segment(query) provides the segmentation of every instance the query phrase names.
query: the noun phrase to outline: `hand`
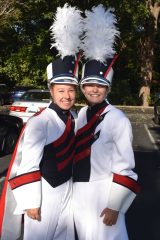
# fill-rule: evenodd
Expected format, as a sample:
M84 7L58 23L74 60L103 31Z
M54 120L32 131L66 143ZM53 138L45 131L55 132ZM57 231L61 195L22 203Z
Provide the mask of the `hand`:
M40 208L36 208L34 209L26 209L27 216L35 220L40 221L41 219Z
M111 226L116 224L119 212L108 208L105 208L102 212L100 216L101 217L103 217L104 215L103 222L104 224L108 226Z

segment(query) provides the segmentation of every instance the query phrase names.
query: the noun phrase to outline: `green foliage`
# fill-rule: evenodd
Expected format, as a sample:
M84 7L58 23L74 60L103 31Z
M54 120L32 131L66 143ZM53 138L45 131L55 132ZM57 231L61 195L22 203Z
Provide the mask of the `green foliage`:
M56 10L57 6L62 6L67 2L55 0L53 1L47 0L18 0L14 2L14 13L0 21L0 42L1 46L0 53L0 81L6 81L12 86L16 84L23 85L31 85L37 87L46 86L46 66L54 57L55 59L57 53L55 49L50 49L50 37L49 28L53 20L53 16ZM113 82L112 90L109 96L110 103L119 104L136 105L140 104L138 94L142 81L140 71L139 52L140 54L139 43L140 39L145 36L146 23L150 22L150 13L146 6L146 1L136 0L132 1L126 0L90 0L86 1L82 0L68 0L69 4L78 6L83 11L89 9L95 5L102 4L107 7L114 7L118 20L118 27L121 33L121 37L117 41L116 50L120 53L121 46L124 45L126 46L120 54L120 56L115 66L115 74ZM151 87L151 105L154 100L154 95L158 88L160 88L160 75L159 71L160 59L160 31L158 27L156 39L153 78L153 83ZM85 101L80 91L78 94L78 102Z

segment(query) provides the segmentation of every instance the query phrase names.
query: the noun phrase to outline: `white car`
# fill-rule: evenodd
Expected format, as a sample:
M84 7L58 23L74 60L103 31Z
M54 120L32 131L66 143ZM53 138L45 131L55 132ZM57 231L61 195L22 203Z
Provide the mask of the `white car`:
M23 121L23 123L26 123L28 119L36 113L49 106L50 102L51 102L51 98L49 90L37 90L32 89L34 90L29 90L23 94L19 100L14 102L13 103L10 107L9 115L20 117Z

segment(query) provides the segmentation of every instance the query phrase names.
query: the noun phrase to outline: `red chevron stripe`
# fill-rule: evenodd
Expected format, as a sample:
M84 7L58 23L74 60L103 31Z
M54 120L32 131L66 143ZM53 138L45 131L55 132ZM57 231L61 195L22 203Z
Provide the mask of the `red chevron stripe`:
M78 147L83 144L89 141L89 140L94 136L90 135L81 140L76 143L76 147Z
M55 141L53 143L54 147L58 147L60 145L65 141L67 136L71 129L71 118L68 118L68 119L64 133Z
M90 155L90 151L91 151L89 147L88 149L86 149L78 154L76 154L74 161L75 163L79 161L84 159L86 157Z
M56 156L57 157L63 156L70 148L74 143L75 141L75 135L71 140L67 147L60 152L57 153Z
M106 107L105 105L105 107L99 110L94 116L85 126L81 128L77 131L76 136L78 136L82 134L84 132L91 128L92 125L96 122L98 117L99 117Z
M58 171L60 171L64 169L68 164L70 162L73 160L74 152L74 150L71 155L66 159L65 160L58 164L57 169L58 167Z

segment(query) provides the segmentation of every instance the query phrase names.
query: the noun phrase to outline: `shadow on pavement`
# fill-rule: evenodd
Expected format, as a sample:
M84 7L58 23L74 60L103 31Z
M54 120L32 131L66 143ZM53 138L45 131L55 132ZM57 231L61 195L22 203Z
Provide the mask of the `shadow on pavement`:
M142 188L141 191L128 211L126 215L126 222L129 236L129 240L160 240L160 158L158 150L153 152L135 152L136 167L135 170L138 174L139 178L139 182Z

